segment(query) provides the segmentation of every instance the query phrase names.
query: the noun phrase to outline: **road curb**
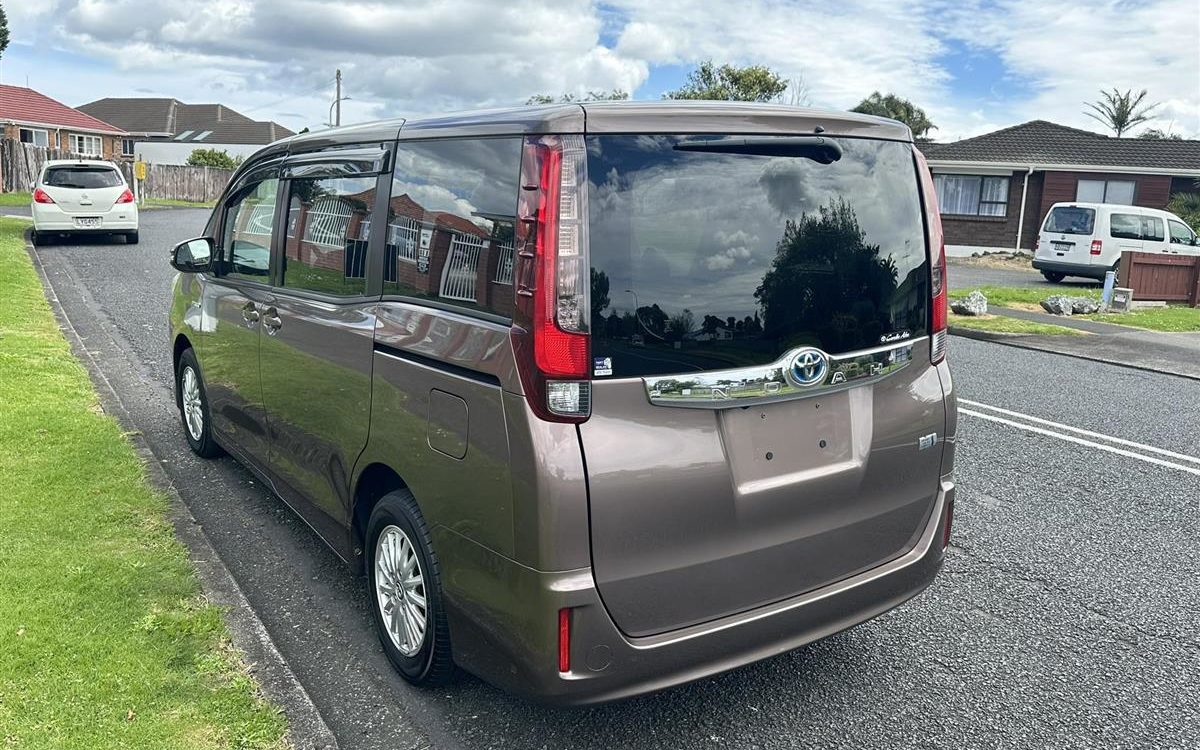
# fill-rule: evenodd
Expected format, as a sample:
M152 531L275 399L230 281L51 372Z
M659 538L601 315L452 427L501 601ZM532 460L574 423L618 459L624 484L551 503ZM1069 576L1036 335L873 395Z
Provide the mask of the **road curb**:
M240 650L266 697L281 707L288 720L288 740L298 750L337 750L338 743L310 696L286 662L239 586L209 541L202 527L196 520L133 422L121 399L82 340L51 285L36 248L29 242L27 231L25 245L42 285L44 294L75 357L84 365L95 388L103 410L117 420L142 461L150 484L165 494L169 502L168 515L176 535L187 549L203 591L209 600L220 608L234 645Z
M1146 372L1178 377L1190 380L1200 381L1200 375L1172 371L1131 362L1097 356L1077 351L1069 351L1047 345L1034 345L1045 344L1045 336L1030 334L1001 333L951 326L948 330L949 334L959 337L985 341L1011 347L1052 354Z

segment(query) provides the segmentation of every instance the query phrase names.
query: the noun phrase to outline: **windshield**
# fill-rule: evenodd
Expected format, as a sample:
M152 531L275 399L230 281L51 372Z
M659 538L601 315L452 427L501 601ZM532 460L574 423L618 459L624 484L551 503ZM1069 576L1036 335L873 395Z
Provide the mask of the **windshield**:
M783 137L773 146L768 138L728 140L734 146L696 146L690 137L648 136L589 136L588 149L592 338L597 373L619 377L672 374L771 363L796 346L815 345L830 353L854 351L925 334L929 301L929 272L916 169L910 144L828 137L820 148Z
M1047 217L1044 227L1044 231L1058 233L1089 235L1093 233L1095 214L1095 209L1075 207L1054 207Z
M72 166L68 167L52 167L47 170L44 182L45 186L80 189L94 189L116 187L124 184L121 175L114 169L107 167Z

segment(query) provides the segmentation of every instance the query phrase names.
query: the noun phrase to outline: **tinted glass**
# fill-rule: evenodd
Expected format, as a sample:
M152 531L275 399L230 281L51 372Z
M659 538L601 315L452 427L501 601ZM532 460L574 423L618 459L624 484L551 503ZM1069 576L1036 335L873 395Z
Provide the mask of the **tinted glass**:
M514 228L521 146L520 138L484 138L402 143L397 151L387 222L384 293L432 299L466 308L511 317L513 306L512 268Z
M1072 207L1055 207L1050 211L1045 222L1044 231L1058 233L1089 235L1093 233L1095 217L1095 209Z
M807 344L837 353L877 346L883 341L925 334L929 294L929 269L912 147L902 143L840 139L841 157L829 164L789 151L782 140L749 154L696 149L696 140L667 136L598 136L588 138L592 337L595 357L610 357L613 377L682 373L773 362L790 349Z
M1136 240L1142 239L1142 226L1141 217L1137 215L1123 214L1113 213L1110 217L1110 235L1115 238L1129 239Z
M47 186L82 189L96 189L121 186L124 182L121 176L116 170L105 167L73 167L53 167L47 170L44 182Z
M269 271L269 263L278 180L273 178L260 182L241 191L227 207L222 244L222 257L226 262L224 270L227 276L251 278L258 281L266 281Z
M366 262L376 184L375 177L297 179L290 182L289 207L282 276L283 287L344 296L363 295L366 291Z

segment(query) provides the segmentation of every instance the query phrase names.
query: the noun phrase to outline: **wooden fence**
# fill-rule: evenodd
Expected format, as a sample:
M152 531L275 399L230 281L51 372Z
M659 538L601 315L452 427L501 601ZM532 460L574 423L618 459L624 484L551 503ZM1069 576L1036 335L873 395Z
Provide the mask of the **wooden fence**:
M232 170L175 165L147 164L146 179L140 184L141 198L210 202L218 199L232 174ZM47 159L63 159L78 158L65 151L42 148L3 138L0 142L0 192L30 192ZM127 181L133 185L133 164L128 161L117 161Z
M1122 253L1118 275L1120 286L1133 289L1134 300L1178 302L1184 302L1193 307L1200 306L1200 256L1135 252L1127 251Z

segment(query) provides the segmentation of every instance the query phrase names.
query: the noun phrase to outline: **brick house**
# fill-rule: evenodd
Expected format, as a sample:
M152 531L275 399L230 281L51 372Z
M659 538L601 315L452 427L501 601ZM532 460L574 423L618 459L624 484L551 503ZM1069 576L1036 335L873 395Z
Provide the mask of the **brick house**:
M1200 178L1200 140L1157 140L1112 137L1038 120L952 143L919 143L934 176L949 255L966 255L972 252L1021 249L1031 251L1044 218L1054 203L1071 201L1121 203L1163 209L1174 193L1197 191L1196 180Z
M109 159L119 159L121 155L121 141L126 132L106 122L72 108L29 88L0 84L0 134L5 139L67 153L74 156Z

